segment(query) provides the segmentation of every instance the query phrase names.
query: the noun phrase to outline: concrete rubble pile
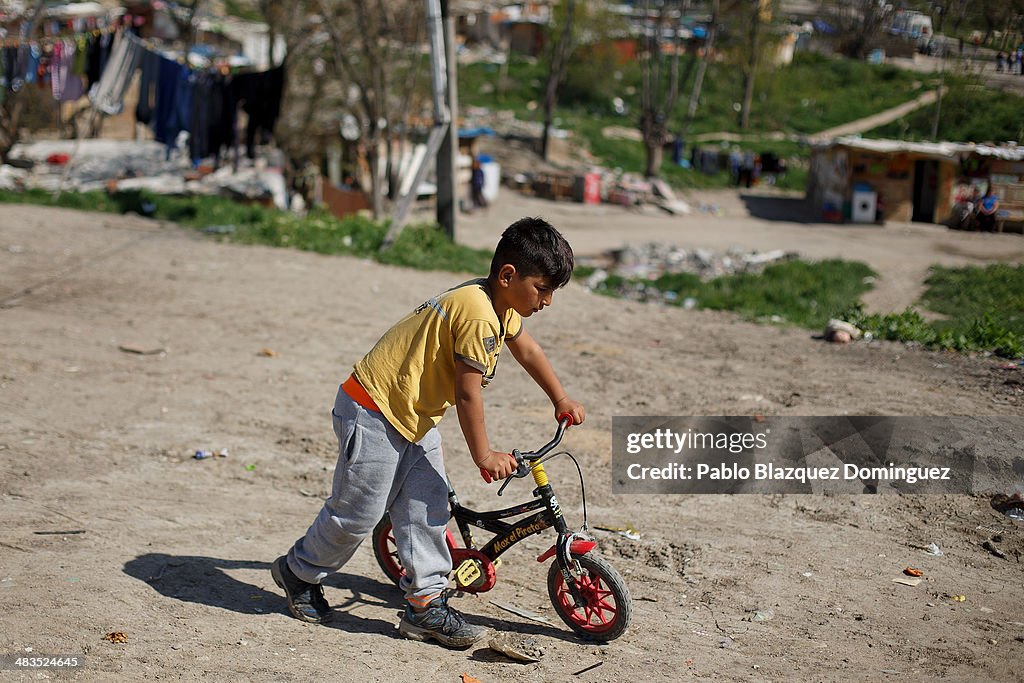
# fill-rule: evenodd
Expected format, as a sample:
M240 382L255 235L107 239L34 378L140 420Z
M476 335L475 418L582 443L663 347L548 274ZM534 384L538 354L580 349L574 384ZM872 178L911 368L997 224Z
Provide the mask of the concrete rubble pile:
M641 245L627 245L622 248L608 252L601 257L592 259L580 258L580 265L595 267L594 271L583 283L590 290L608 289L610 285L618 295L632 300L668 303L682 303L687 309L696 306L696 300L679 302L676 292L664 292L649 284L664 274L690 273L705 281L728 275L761 272L766 266L797 259L798 253L779 250L760 252L732 248L723 253L701 248L687 250L677 246L659 243L648 243ZM614 284L608 281L615 275Z
M184 196L205 195L219 195L287 208L287 194L285 182L279 168L271 166L261 160L235 170L229 165L216 170L202 167L194 169L191 161L181 154L172 154L168 160L167 146L153 141L91 140L54 140L20 144L13 148L10 157L11 165L0 166L0 189L13 190L41 189L51 192L70 192L147 190L156 194Z

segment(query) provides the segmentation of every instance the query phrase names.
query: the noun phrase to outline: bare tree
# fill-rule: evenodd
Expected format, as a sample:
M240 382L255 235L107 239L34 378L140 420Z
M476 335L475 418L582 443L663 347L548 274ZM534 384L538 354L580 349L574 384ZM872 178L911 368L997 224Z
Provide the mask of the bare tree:
M564 79L569 59L574 47L574 32L575 0L564 0L562 10L564 15L557 41L552 41L549 53L549 67L543 104L543 127L540 154L543 159L547 161L548 153L549 133L558 96L558 88Z
M760 57L762 25L766 20L770 20L771 6L771 0L748 0L748 55L746 67L744 71L744 94L739 116L738 126L742 130L748 129L750 120L750 113L752 106L756 75Z
M385 177L391 178L390 189L395 190L394 176L397 165L393 155L394 143L404 135L409 121L419 110L412 102L422 57L420 46L425 26L424 3L411 0L347 0L343 2L315 1L328 41L326 57L340 79L351 86L355 95L351 112L359 121L370 173L370 190L374 216L378 218L384 214Z
M712 0L712 11L710 23L707 28L703 49L692 87L686 117L680 131L680 136L685 138L696 116L704 78L715 48L715 41L717 36L720 6L720 0Z
M660 174L664 146L668 141L669 119L678 99L680 78L680 56L682 45L682 34L680 28L681 0L661 0L656 12L652 12L651 0L644 0L645 15L653 20L645 22L642 48L639 54L642 75L641 106L639 125L646 153L645 176L656 177Z
M850 0L849 2L839 3L832 7L830 17L836 29L840 42L839 51L846 56L855 59L864 59L872 50L880 45L880 41L886 34L886 29L892 20L893 5L872 0Z
M12 89L6 93L0 106L0 163L6 163L11 149L19 141L19 130L24 109L24 98L18 96L18 92ZM46 4L46 0L37 0L23 32L23 37L28 40L33 37L41 14ZM11 73L7 77L11 79Z

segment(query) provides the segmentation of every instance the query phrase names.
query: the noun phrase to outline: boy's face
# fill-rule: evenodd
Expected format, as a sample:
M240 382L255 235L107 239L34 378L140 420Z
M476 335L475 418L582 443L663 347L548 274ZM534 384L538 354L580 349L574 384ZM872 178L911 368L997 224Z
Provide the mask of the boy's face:
M542 276L522 276L511 267L502 268L500 279L500 285L504 293L504 299L507 304L523 317L528 317L551 304L554 290Z

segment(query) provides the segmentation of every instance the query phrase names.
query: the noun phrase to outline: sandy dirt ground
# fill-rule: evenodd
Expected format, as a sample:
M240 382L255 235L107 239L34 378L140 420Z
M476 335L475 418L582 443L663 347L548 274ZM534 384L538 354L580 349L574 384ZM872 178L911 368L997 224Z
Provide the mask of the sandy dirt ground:
M616 495L611 489L611 428L614 415L1023 415L1021 374L998 359L931 352L886 342L828 345L804 330L754 325L727 314L687 311L593 296L574 284L556 295L553 307L527 322L572 393L587 403L589 419L563 441L584 466L590 525L637 528L640 540L595 530L600 553L625 576L634 601L634 624L622 638L607 644L583 642L560 624L548 600L538 556L551 539L533 537L508 552L492 593L455 600L459 608L492 627L535 637L545 648L540 663L515 664L482 648L458 652L402 639L395 630L402 601L364 546L342 571L324 582L337 616L329 626L304 625L289 616L268 567L306 529L327 493L336 455L329 414L338 383L387 326L427 297L461 280L457 274L412 272L354 259L222 243L147 219L4 205L0 215L0 654L85 655L83 671L0 673L0 678L98 680L222 680L459 681L462 673L487 681L610 681L707 679L729 681L1017 680L1024 655L1024 544L1020 524L991 509L988 496ZM810 257L841 256L865 260L882 275L873 306L892 309L912 302L928 264L1020 260L1020 235L965 235L930 226L853 227L770 220L771 202L722 193L690 199L720 204L726 215L673 218L503 196L490 211L461 219L460 240L489 248L512 217L542 213L563 228L581 255L633 241L660 240L707 247L793 248ZM488 428L496 448L533 447L545 441L554 426L545 399L516 364L507 359L486 395ZM472 468L454 416L441 422L451 477L465 504L484 509L500 501ZM580 488L571 462L562 458L548 468L571 523L582 522ZM925 572L917 587L893 583L907 565ZM539 614L547 625L503 610L495 602ZM224 449L229 457L194 460L195 449ZM525 498L530 487L519 481L509 491ZM945 552L937 558L921 550L931 542ZM105 641L110 632L126 633L127 643ZM992 538L1004 559L980 547Z

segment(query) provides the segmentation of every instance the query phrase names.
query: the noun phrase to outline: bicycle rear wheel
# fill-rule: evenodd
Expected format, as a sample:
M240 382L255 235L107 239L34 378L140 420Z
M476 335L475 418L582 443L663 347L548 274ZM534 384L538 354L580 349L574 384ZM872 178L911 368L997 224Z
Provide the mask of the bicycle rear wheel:
M558 559L550 564L547 581L549 596L558 615L573 631L589 639L608 641L618 638L627 630L631 619L632 602L624 580L618 572L602 558L588 554L577 558L583 570L582 576L572 578L583 599L583 604L577 604L566 583Z
M398 554L397 547L389 515L385 514L377 524L372 533L372 542L374 554L379 566L385 574L397 586L401 578L406 573ZM454 537L450 530L446 530L446 541L450 551L457 547Z
M389 515L385 514L376 526L372 534L372 540L374 555L380 567L385 574L394 584L398 584L405 571L398 556L397 545L395 540Z

